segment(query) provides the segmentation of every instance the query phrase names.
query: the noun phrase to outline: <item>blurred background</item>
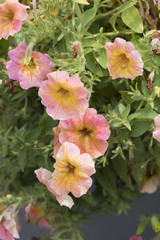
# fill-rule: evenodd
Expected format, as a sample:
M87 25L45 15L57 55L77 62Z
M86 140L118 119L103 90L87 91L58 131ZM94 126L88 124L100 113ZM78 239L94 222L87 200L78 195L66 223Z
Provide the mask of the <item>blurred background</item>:
M153 194L147 194L140 198L134 201L132 205L134 207L130 210L128 210L128 216L123 214L119 216L114 216L108 217L103 214L97 214L93 215L90 222L85 224L83 228L84 240L128 240L131 236L135 235L137 227L139 215L143 215L147 212L150 214L156 213L160 211L160 190L157 190L157 192ZM26 225L24 217L24 211L21 211L20 216L20 221L21 228L20 235L20 239L27 240L44 240L41 237L44 232L48 231L31 225ZM148 225L144 234L142 234L144 240L151 240L155 236L155 232ZM160 240L159 236L156 240Z

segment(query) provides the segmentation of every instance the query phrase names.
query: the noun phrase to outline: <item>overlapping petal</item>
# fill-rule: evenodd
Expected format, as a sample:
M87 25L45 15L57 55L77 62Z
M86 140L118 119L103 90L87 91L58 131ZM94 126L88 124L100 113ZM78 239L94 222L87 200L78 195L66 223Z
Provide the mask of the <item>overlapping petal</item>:
M59 136L59 141L62 145L65 141L71 142L78 146L82 154L83 153L88 153L94 158L104 155L105 152L109 144L105 141L109 138L110 134L109 126L105 118L101 115L97 115L97 111L92 108L90 108L86 110L85 114L84 114L79 117L73 117L69 119L62 121L60 121L59 126L60 131ZM59 146L55 144L56 152L57 150L57 146Z
M68 142L64 142L58 151L57 155L56 156L56 163L54 164L55 170L52 176L52 184L51 182L52 187L57 194L62 195L67 195L70 191L75 197L79 197L86 193L92 184L92 180L90 176L95 173L94 161L90 155L86 153L84 154L80 154L80 151L78 147L74 144Z

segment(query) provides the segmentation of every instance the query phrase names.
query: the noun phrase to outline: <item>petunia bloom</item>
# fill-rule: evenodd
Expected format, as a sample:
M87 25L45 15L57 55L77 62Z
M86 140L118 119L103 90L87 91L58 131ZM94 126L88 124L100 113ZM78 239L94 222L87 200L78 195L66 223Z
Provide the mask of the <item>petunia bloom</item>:
M86 193L91 186L92 184L92 180L90 176L95 173L95 165L93 160L91 156L87 153L81 154L79 149L75 144L67 142L64 142L58 151L57 155L56 156L56 163L54 164L55 170L54 172L53 172L51 185L53 189L57 194L62 195L67 195L70 191L75 197L79 197Z
M44 78L46 78L47 74L52 71L54 65L55 64L49 61L49 57L47 54L43 54L39 52L33 51L31 53L31 59L29 63L27 65L25 62L25 55L27 47L27 44L23 43L21 43L13 50L9 51L9 56L11 60L6 63L6 67L8 72L9 77L13 80L16 80L20 82L20 86L24 89L27 89L33 87L40 87Z
M0 239L5 240L15 240L15 238L19 238L19 235L17 230L16 221L16 214L17 216L16 210L16 206L14 205L10 205L0 216Z
M87 88L85 88L83 83L81 82L79 78L75 76L69 77L68 73L64 71L54 71L56 72L49 73L48 76L48 80L44 81L41 86L39 90L39 95L42 99L41 103L46 107L47 114L51 116L53 119L64 120L74 116L79 116L84 113L88 106L88 102L89 100L88 98L89 94Z
M61 195L56 193L52 186L52 172L48 171L47 169L41 168L36 170L35 171L35 172L39 181L46 185L49 191L55 196L57 200L60 204L62 206L66 206L70 208L72 207L74 203L73 202L72 198L69 195L65 194L61 194Z
M22 21L27 19L27 14L26 9L30 7L19 3L18 0L4 0L6 1L2 4L0 4L0 39L5 38L3 39L8 39L9 36L13 36L15 33L20 31L22 26Z
M32 221L36 221L34 220L40 219L39 223L38 221L38 226L43 228L52 229L52 226L50 225L49 224L45 217L45 214L43 210L41 204L43 203L39 202L36 202L34 206L32 207L31 208L31 204L28 204L25 209L27 219L30 221L30 220Z
M155 117L154 121L156 128L154 132L153 133L153 138L154 138L158 141L160 142L160 113L159 115Z
M107 42L105 46L107 53L107 66L112 79L121 78L128 78L133 80L138 76L144 75L143 74L143 62L141 56L141 54L137 51L135 51L135 47L132 43L120 38L116 38L114 42L115 43Z
M73 117L69 119L62 121L60 121L59 126L60 130L59 137L59 141L62 145L65 141L71 142L77 145L80 149L81 153L88 153L94 158L104 155L105 152L108 146L108 144L106 140L109 138L110 134L109 126L105 117L101 115L97 115L97 111L96 110L92 108L88 108L85 113L79 117ZM58 144L54 147L56 147L56 152L57 150Z

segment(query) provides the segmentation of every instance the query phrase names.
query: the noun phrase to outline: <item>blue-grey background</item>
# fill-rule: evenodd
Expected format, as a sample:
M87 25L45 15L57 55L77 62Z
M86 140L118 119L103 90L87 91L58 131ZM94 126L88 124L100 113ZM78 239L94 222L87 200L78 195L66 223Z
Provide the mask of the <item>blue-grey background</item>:
M150 214L156 213L160 213L160 188L156 193L152 194L147 194L140 198L135 200L132 205L134 209L128 210L128 216L124 215L108 217L103 214L96 214L92 216L91 222L84 225L83 231L85 240L128 240L133 235L135 235L137 227L139 215L144 214L146 211ZM38 237L42 236L42 231L39 227L38 230L33 226L29 225L25 225L24 215L21 211L20 218L20 223L22 227L20 234L20 240L27 240L34 236ZM151 240L155 234L149 225L143 235L143 240ZM43 240L43 238L40 239Z

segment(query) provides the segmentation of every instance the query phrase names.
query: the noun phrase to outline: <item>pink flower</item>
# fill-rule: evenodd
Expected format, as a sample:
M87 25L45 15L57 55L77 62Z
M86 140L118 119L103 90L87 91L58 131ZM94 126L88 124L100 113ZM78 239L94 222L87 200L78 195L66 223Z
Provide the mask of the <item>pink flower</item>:
M154 175L150 177L144 176L143 179L140 189L140 192L143 193L150 193L148 194L154 193L157 189L159 185L160 187L160 176L157 174Z
M157 139L156 140L160 142L160 113L159 115L155 117L154 122L156 126L156 128L154 132L153 133L153 138Z
M77 145L80 149L81 153L88 153L94 158L104 155L105 152L109 144L105 141L109 138L110 134L109 126L105 118L101 115L97 115L97 111L96 110L92 108L88 108L85 113L79 117L73 117L64 121L60 121L59 126L60 130L59 137L59 141L62 145L65 141L71 142ZM56 148L56 153L59 146L60 145L56 144L54 145Z
M15 238L19 238L19 236L16 225L16 221L15 221L17 213L16 212L16 206L14 205L12 205L6 209L0 216L0 239L5 240L15 240Z
M137 236L136 235L132 236L129 240L142 240L142 237L141 236Z
M22 26L22 21L27 19L27 14L26 9L30 7L19 3L18 0L4 0L6 1L2 4L0 4L0 38L8 39L9 36L13 36L15 33L20 31Z
M42 99L42 104L47 107L46 110L48 114L49 115L54 119L63 120L67 119L70 117L75 116L79 116L84 113L88 106L88 95L89 97L88 91L78 77L74 76L70 77L68 73L64 71L57 71L48 74L48 80L43 82L39 90L39 95Z
M72 207L74 203L73 202L72 198L66 194L62 194L62 195L57 194L52 186L52 173L46 169L42 168L35 170L35 172L39 181L46 185L49 191L55 196L57 200L60 204L62 206L66 206L70 208Z
M29 220L34 221L38 219L40 219L39 223L38 224L39 227L47 228L48 229L52 229L52 226L48 224L47 220L44 218L45 214L43 210L41 204L43 203L39 202L35 202L37 203L31 208L30 204L26 206L25 211L27 215L27 218L29 218Z
M6 63L6 66L9 76L12 80L16 80L20 82L20 86L24 89L27 89L33 87L40 87L41 84L44 78L46 78L47 74L52 71L54 65L55 64L49 61L49 57L47 54L43 54L39 52L33 51L31 53L31 58L30 62L26 66L25 61L25 55L27 47L27 44L23 43L20 43L16 48L16 49L9 51L9 56L11 60Z
M59 124L57 127L53 128L54 134L54 153L53 157L55 158L57 153L59 149L62 144L60 143L59 138L60 129Z
M89 188L90 188L92 184L92 180L90 176L95 173L95 165L93 160L89 154L85 153L80 155L80 150L74 143L64 142L58 151L57 155L56 156L56 163L54 164L55 170L54 172L53 172L51 185L53 189L57 194L62 195L67 195L70 191L75 197L79 197L86 193Z
M142 61L140 53L137 51L135 51L135 47L132 43L120 38L116 38L114 42L115 43L107 42L105 46L107 53L107 65L110 74L113 79L120 78L128 78L133 80L136 78L135 77L143 75L143 61Z

